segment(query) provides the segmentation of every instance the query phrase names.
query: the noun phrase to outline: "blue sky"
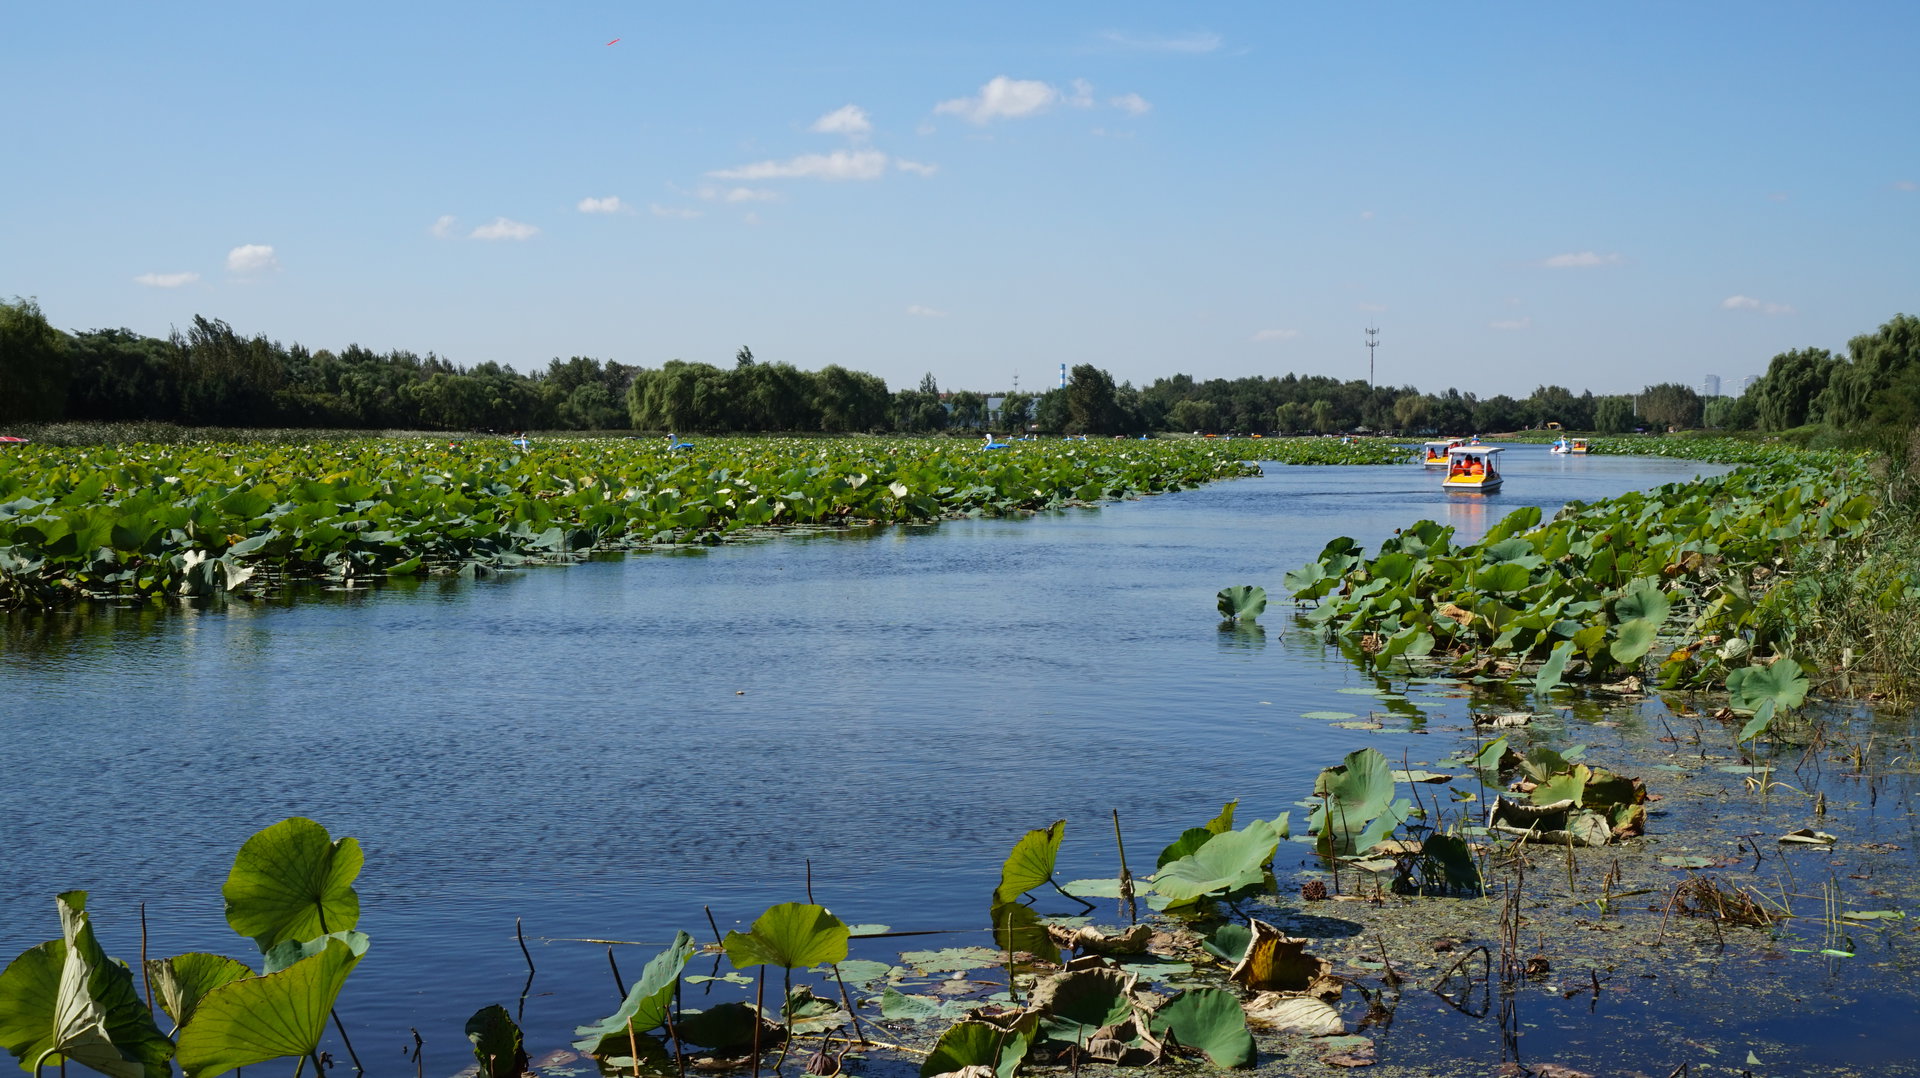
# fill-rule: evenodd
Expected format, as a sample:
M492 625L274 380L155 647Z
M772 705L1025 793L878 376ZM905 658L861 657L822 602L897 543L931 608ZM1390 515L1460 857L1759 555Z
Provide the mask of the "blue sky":
M930 370L945 388L1045 388L1061 363L1092 362L1139 384L1161 375L1368 374L1363 329L1379 328L1378 381L1522 396L1542 382L1612 393L1659 381L1758 373L1776 351L1844 342L1920 305L1919 4L1187 4L1102 3L822 4L28 4L11 10L0 50L10 150L0 168L0 296L35 296L56 326L164 333L199 313L313 349L357 343L530 368L573 354L653 366L673 357L727 364L740 346L809 369L836 362L906 385Z

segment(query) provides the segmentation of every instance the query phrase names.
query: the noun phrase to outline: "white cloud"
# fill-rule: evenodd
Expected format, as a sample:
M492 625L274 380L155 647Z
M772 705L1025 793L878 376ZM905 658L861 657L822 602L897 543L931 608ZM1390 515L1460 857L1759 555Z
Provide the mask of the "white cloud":
M1789 305L1763 301L1744 295L1737 294L1722 300L1721 307L1727 310L1753 310L1768 315L1795 314L1795 309Z
M750 226L755 226L761 223L761 219L756 211L750 211L741 217L743 223Z
M1301 333L1296 329L1264 329L1255 333L1250 340L1254 342L1263 342L1295 339Z
M1091 108L1094 103L1092 84L1088 80L1081 78L1076 78L1071 83L1072 91L1070 95L1066 97L1066 103L1076 108Z
M580 200L576 207L579 212L589 214L614 214L632 211L624 204L618 196L609 196L604 198L587 197Z
M893 163L898 170L915 174L924 177L934 175L938 170L938 166L909 160L896 158Z
M1920 182L1909 180L1902 180L1895 182L1892 186L1897 190L1908 192L1920 191Z
M655 203L650 205L650 211L656 216L673 219L690 220L702 216L702 211L690 208L668 207Z
M1524 317L1517 319L1495 320L1488 323L1489 327L1496 330L1509 331L1524 330L1530 328L1531 322L1530 317Z
M187 271L174 273L145 273L134 278L135 282L144 286L169 289L181 287L199 281L200 275L196 272Z
M1544 259L1540 265L1549 268L1582 268L1618 264L1624 260L1618 253L1601 254L1591 251L1558 254Z
M441 215L430 228L430 233L437 238L450 238L454 233L457 220L454 215Z
M1180 35L1135 35L1115 30L1110 30L1100 34L1100 40L1110 47L1134 51L1149 51L1197 54L1211 52L1220 48L1223 43L1221 36L1215 33L1198 31Z
M1152 105L1137 93L1127 93L1110 99L1110 104L1114 107L1135 116L1143 115L1152 109Z
M911 304L906 309L906 313L913 316L931 318L941 318L948 317L948 312L939 310L918 304Z
M1359 219L1364 221L1374 219L1375 215L1375 211L1371 210L1362 210L1359 215Z
M522 241L532 238L541 231L535 226L513 221L504 217L497 217L494 221L473 230L470 234L470 238L482 240L501 240L506 239Z
M783 161L767 161L707 173L717 179L756 180L795 178L808 178L834 181L843 180L873 180L884 174L888 160L887 154L874 150L843 151L826 154L805 154Z
M817 119L809 129L815 133L840 134L856 139L863 138L871 133L872 125L866 111L856 105L848 104Z
M940 103L934 109L935 113L956 115L970 123L983 125L995 119L1018 118L1041 113L1061 98L1060 91L1045 82L1032 80L1015 80L998 75L982 87L979 96L958 98Z
M226 265L229 271L237 274L248 275L262 273L278 269L279 265L273 246L249 244L236 247L230 250L227 256Z
M735 203L761 201L779 201L782 197L779 192L766 189L743 187L724 188L713 186L702 186L696 193L702 200Z

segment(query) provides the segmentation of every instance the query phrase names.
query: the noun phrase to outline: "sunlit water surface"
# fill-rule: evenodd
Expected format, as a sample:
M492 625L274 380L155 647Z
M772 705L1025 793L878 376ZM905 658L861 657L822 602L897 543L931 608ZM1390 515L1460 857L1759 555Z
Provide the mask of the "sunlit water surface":
M1266 476L1091 510L813 535L531 569L477 582L447 580L204 610L104 610L5 623L0 696L0 958L58 933L52 894L83 887L110 953L138 955L137 903L146 903L150 954L249 950L224 924L219 891L236 848L252 831L290 814L308 815L365 847L362 926L374 943L339 1006L363 1056L391 1063L417 1026L444 1074L458 1068L465 1017L489 1002L515 1002L527 973L513 931L521 917L540 972L523 1014L536 1055L613 1008L604 948L579 938L664 942L677 927L707 937L706 905L725 931L775 902L803 899L809 859L815 897L846 919L907 929L980 927L1005 852L1025 829L1069 820L1060 879L1115 874L1111 812L1118 809L1137 860L1239 797L1243 818L1275 816L1309 793L1315 773L1370 737L1302 713L1369 710L1353 666L1290 624L1280 580L1338 534L1372 546L1414 520L1436 518L1470 541L1512 508L1602 498L1715 470L1661 459L1555 458L1539 446L1508 452L1506 493L1482 499L1443 495L1437 474L1413 467L1268 467ZM1275 598L1261 634L1222 632L1213 601L1223 585L1262 583ZM1382 747L1427 762L1453 749L1452 736L1412 734ZM629 979L649 951L624 950Z

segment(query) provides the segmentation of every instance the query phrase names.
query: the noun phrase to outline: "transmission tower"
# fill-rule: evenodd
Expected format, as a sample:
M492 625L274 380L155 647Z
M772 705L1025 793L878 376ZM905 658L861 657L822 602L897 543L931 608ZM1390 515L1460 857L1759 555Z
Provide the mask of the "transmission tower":
M1369 328L1365 330L1367 338L1366 345L1369 351L1369 386L1371 390L1374 385L1374 351L1378 346L1377 335L1379 331L1375 328Z

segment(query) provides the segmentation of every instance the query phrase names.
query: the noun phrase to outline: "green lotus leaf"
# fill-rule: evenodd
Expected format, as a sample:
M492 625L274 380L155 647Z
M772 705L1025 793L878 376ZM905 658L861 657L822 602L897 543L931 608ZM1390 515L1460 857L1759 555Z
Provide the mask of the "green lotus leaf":
M743 1002L729 1002L701 1011L684 1013L675 1024L681 1039L689 1043L718 1050L745 1048L755 1042L756 1034L762 1045L776 1043L786 1035L783 1027L764 1016L754 1005Z
M1237 963L1244 957L1253 938L1253 930L1247 925L1229 921L1219 925L1202 937L1202 947L1209 953L1229 963Z
M889 986L883 991L880 1002L880 1013L882 1018L889 1021L898 1020L914 1021L956 1018L979 1006L979 1002L944 999L928 996L904 994Z
M1314 797L1322 802L1315 807L1308 830L1318 837L1317 846L1323 853L1344 854L1363 852L1394 826L1393 795L1396 788L1391 765L1378 750L1367 748L1349 754L1341 764L1323 770L1316 779ZM1375 821L1388 820L1383 831Z
M1095 898L1118 899L1122 898L1121 885L1122 881L1116 878L1072 880L1063 885L1063 890L1077 898L1084 899Z
M1163 849L1156 860L1155 870L1158 871L1168 864L1192 853L1217 834L1205 826L1186 829L1177 840Z
M1299 568L1285 573L1282 580L1283 585L1296 600L1316 600L1327 594L1337 582L1337 578L1329 576L1324 566L1317 562L1311 562Z
M1012 901L1051 880L1064 833L1065 821L1060 820L1047 828L1028 831L1015 845L1003 865L1001 881L993 896L996 903Z
M1617 635L1609 647L1609 651L1614 660L1623 664L1635 663L1646 655L1654 645L1657 635L1657 625L1650 620L1639 619L1622 623L1617 628Z
M274 973L290 967L300 961L325 949L328 940L336 939L347 945L356 957L364 956L370 941L366 934L356 931L337 932L308 941L284 941L269 949L263 956L262 975Z
M1793 708L1803 704L1811 684L1797 661L1782 657L1768 666L1750 666L1737 668L1729 673L1727 684L1731 707L1736 711L1755 712L1764 701L1772 700L1778 708Z
M1737 740L1743 744L1765 735L1770 729L1777 714L1777 701L1771 697L1763 700L1755 710L1752 718L1742 727Z
M178 1059L186 1078L211 1078L231 1070L277 1058L314 1053L325 1030L326 1019L349 973L360 960L344 942L330 938L322 951L276 974L232 981L207 993L198 1003L192 1022L182 1029L178 1044Z
M1217 607L1223 618L1252 621L1265 610L1267 603L1267 594L1264 588L1259 586L1241 585L1222 589L1217 595Z
M964 946L944 949L902 952L902 962L923 974L950 973L991 967L999 964L1003 957L991 949L977 946Z
M189 1022L200 999L212 990L232 981L255 975L254 971L243 963L226 956L195 952L169 958L149 960L145 966L160 1007L173 1019L176 1030Z
M305 817L293 817L272 825L249 838L238 853L223 889L228 923L241 935L252 937L263 953L285 940L303 941L356 928L360 911L358 897L352 886L364 858L357 841L349 836L334 842L324 827Z
M1535 693L1547 693L1560 684L1566 667L1574 651L1574 643L1569 640L1555 645L1546 661L1541 667L1536 676L1534 688Z
M992 1069L997 1078L1012 1078L1027 1054L1033 1039L1037 1017L1030 1013L1009 1028L974 1020L964 1020L945 1030L921 1066L921 1078L957 1071L969 1066L984 1066Z
M472 1045L478 1068L478 1078L520 1078L528 1068L528 1058L524 1050L522 1032L503 1006L495 1004L482 1009L471 1016L465 1025L465 1033Z
M1531 584L1531 575L1526 566L1511 562L1488 564L1476 576L1475 585L1488 592L1511 594L1525 591Z
M1478 895L1485 887L1478 866L1466 841L1458 835L1434 834L1428 836L1422 844L1421 856L1429 869L1438 869L1438 876L1450 890L1467 891ZM1429 872L1428 878L1433 878L1433 873Z
M1029 1007L1040 1014L1039 1034L1045 1039L1072 1045L1084 1045L1098 1033L1128 1021L1133 1015L1135 1002L1132 991L1137 979L1134 975L1111 969L1090 969L1056 975L1038 983L1029 1000Z
M151 1013L137 995L129 969L107 957L95 938L86 911L87 892L70 890L56 897L64 937L30 948L0 972L0 1044L16 1057L23 1070L36 1071L43 1066L58 1066L68 1059L113 1078L167 1078L174 1045L154 1024Z
M630 1050L628 1032L645 1033L664 1025L669 1014L674 986L687 962L699 948L685 931L677 931L672 942L648 961L639 978L629 989L620 1007L611 1015L595 1024L577 1027L575 1047L591 1055L606 1056Z
M1152 1031L1184 1047L1201 1051L1216 1066L1224 1068L1252 1067L1257 1052L1240 1001L1234 993L1218 988L1188 988L1176 994L1154 1011L1151 1021Z
M1665 622L1671 609L1671 600L1661 588L1657 578L1637 578L1614 604L1615 617L1619 621L1648 620L1657 628Z
M1276 850L1285 825L1284 817L1272 824L1257 819L1243 829L1212 836L1195 850L1165 866L1152 879L1152 890L1177 903L1187 903L1209 893L1233 890L1261 882Z
M760 965L771 965L792 969L840 961L847 957L849 933L847 926L822 906L805 903L783 903L771 907L755 920L749 932L729 931L725 937L724 948L732 965L739 969Z

